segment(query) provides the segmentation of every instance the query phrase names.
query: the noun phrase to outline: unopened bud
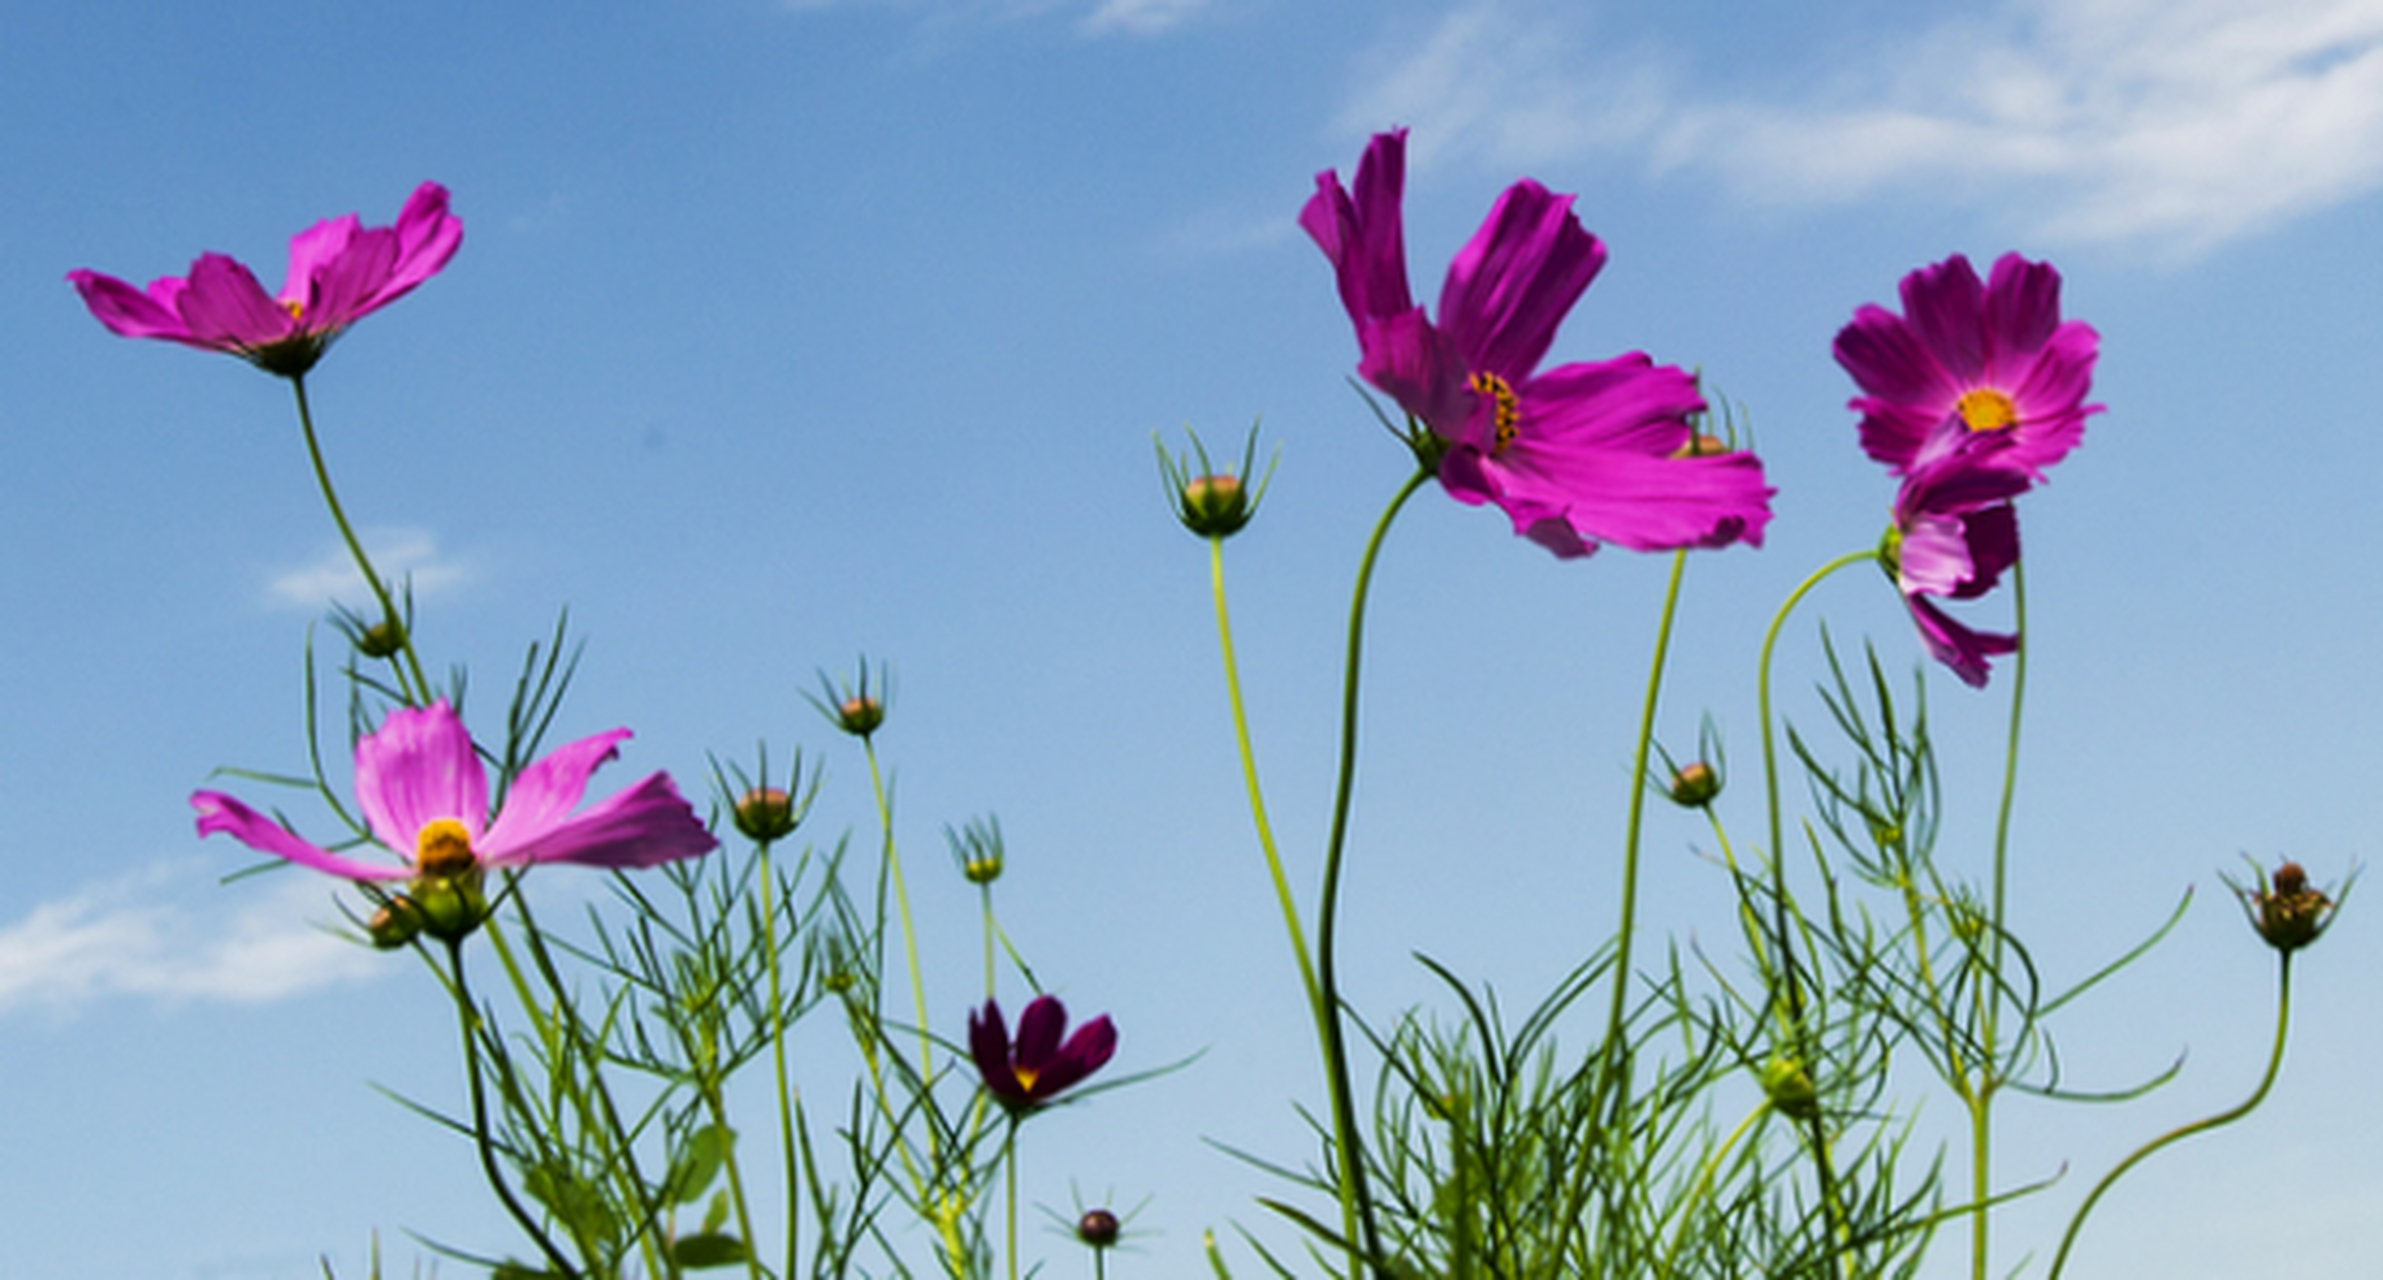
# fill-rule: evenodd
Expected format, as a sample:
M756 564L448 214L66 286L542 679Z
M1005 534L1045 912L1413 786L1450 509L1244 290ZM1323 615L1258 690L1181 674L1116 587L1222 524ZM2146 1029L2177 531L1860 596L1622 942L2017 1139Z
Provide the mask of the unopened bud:
M853 736L868 738L884 722L886 711L881 700L866 694L857 694L844 699L838 704L836 717L839 727Z
M1212 474L1193 478L1184 484L1178 514L1183 524L1192 532L1203 537L1228 537L1244 527L1254 513L1247 489L1241 477L1231 474Z
M2235 886L2255 930L2273 949L2288 953L2314 942L2330 923L2336 902L2324 892L2309 886L2305 869L2295 862L2286 861L2270 876L2263 876L2255 889Z
M1773 1107L1786 1116L1799 1121L1811 1119L1819 1113L1817 1091L1811 1076L1800 1063L1788 1056L1775 1056L1759 1072L1760 1084Z
M421 921L421 931L441 941L458 941L476 931L489 912L482 890L482 872L475 865L460 874L450 876L425 874L414 878L409 887Z
M784 838L796 829L797 821L792 796L782 788L763 786L750 789L736 802L732 810L733 823L740 833L757 842L766 843Z
M1679 805L1689 808L1703 808L1709 806L1721 791L1722 780L1718 772L1709 764L1703 761L1692 761L1674 770L1668 789L1669 798Z
M369 939L376 948L390 951L407 945L421 932L423 925L416 903L403 895L395 895L373 912L367 921L366 928Z
M392 657L404 649L407 638L404 627L394 619L386 619L355 634L355 646L365 657L378 660Z

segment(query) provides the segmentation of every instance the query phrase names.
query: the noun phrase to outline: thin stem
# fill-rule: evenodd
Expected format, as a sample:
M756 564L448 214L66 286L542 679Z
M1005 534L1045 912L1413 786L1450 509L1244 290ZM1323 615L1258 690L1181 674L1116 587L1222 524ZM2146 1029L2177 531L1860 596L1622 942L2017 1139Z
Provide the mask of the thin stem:
M452 992L457 1004L472 1109L474 1137L484 1174L502 1205L531 1238L560 1276L573 1280L580 1275L510 1189L497 1164L494 1144L490 1131L484 1085L479 1057L480 1018L467 982L460 938L446 941L452 977Z
M313 424L303 376L290 377L303 434L318 485L332 517L363 578L377 600L386 623L396 629L406 664L400 667L392 656L391 665L398 679L400 693L419 705L429 702L430 687L411 636L395 608L387 586L372 565L338 499ZM414 685L409 691L405 683L409 667Z
M995 998L996 974L995 952L996 924L992 901L991 885L979 884L983 924L983 932L986 1000L990 1001Z
M1720 1165L1739 1141L1772 1111L1772 1104L1767 1099L1756 1105L1705 1163L1680 1210L1681 1219L1662 1263L1656 1273L1657 1278L1673 1275L1690 1228L1696 1203L1709 1191L1717 1176Z
M2158 1151L2185 1138L2230 1124L2244 1117L2261 1104L2278 1077L2284 1056L2289 1023L2291 951L2280 951L2279 956L2279 990L2275 1036L2267 1067L2255 1091L2242 1103L2226 1111L2180 1126L2150 1141L2126 1157L2097 1183L2069 1223L2049 1273L2049 1280L2058 1280L2074 1241L2085 1220L2105 1192L2138 1163Z
M766 957L775 1086L784 1168L786 1207L786 1253L784 1269L780 1274L791 1279L795 1273L799 1228L800 1184L798 1176L792 1095L790 1091L785 1041L787 1027L781 985L781 953L776 938L775 880L770 841L762 840L758 847L763 938ZM758 1243L747 1234L748 1256L758 1257Z
M1308 1001L1321 1025L1323 1016L1317 979L1295 901L1271 827L1261 789L1238 670L1228 610L1224 575L1223 538L1210 538L1212 588L1217 618L1222 664L1234 721L1235 734L1253 819Z
M2019 639L2012 670L2012 692L2003 784L1999 804L1993 855L1989 974L2000 975L2004 951L2008 842L2014 805L2029 649L2025 615L2024 558L2012 564L2015 633ZM1972 1224L1972 1280L1986 1280L1988 1273L1988 1213L1992 1106L2001 1085L1996 1058L2000 1008L1996 983L1980 984L1981 1014L1980 1077L1970 1105L1973 1197Z
M1647 771L1661 686L1668 654L1668 647L1687 560L1685 548L1675 553L1656 638L1634 756L1626 830L1621 912L1617 934L1614 993L1607 1031L1608 1064L1620 1063L1624 1057L1610 1051L1621 1042L1629 984L1644 807L1647 791Z
M1004 1141L1004 1153L1006 1196L1006 1251L1009 1280L1017 1280L1018 1266L1017 1207L1018 1203L1016 1138L1019 1122L1014 1116L1009 1124Z
M1352 1279L1369 1264L1380 1274L1380 1250L1358 1137L1337 983L1335 950L1339 882L1354 786L1363 626L1372 573L1388 531L1403 506L1434 474L1429 467L1419 467L1390 501L1367 542L1354 585L1344 669L1344 685L1338 773L1318 910L1318 995L1324 1012L1325 1054L1333 1108L1344 1225L1353 1224L1363 1236L1350 1232Z
M903 931L907 964L915 1004L920 1048L920 1079L924 1081L933 1079L932 1039L913 915L894 832L889 800L872 738L864 736L863 742L879 817L883 832L883 849L886 866L893 884Z

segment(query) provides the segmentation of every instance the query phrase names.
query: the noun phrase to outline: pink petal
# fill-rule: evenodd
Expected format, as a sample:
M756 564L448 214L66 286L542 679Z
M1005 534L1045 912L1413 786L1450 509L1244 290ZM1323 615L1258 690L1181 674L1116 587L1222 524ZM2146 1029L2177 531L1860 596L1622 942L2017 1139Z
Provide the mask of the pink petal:
M251 848L351 880L398 880L411 875L410 867L373 865L348 860L315 846L226 794L204 790L191 796L192 805L198 812L197 829L201 838L222 831Z
M1403 130L1375 135L1358 167L1354 198L1340 187L1336 172L1328 170L1316 177L1317 191L1300 213L1299 222L1332 263L1345 310L1359 329L1361 341L1367 321L1401 313L1413 308L1404 259L1402 210L1405 135Z
M398 256L398 237L394 231L382 227L358 231L340 254L315 268L299 320L308 331L325 332L337 331L372 309L374 298L387 281Z
M1973 385L1986 378L1989 344L1983 327L1984 287L1966 257L1957 254L1943 262L1911 273L1900 283L1905 315L1920 343L1929 350L1958 384Z
M1558 494L1566 495L1564 518L1581 536L1641 551L1720 546L1739 541L1759 546L1771 515L1768 504L1775 490L1766 483L1760 462L1752 453L1741 452L1708 457L1656 458L1629 452L1583 450L1534 458L1551 470L1509 487L1514 498L1552 503Z
M2014 635L1978 632L1957 622L1922 597L1907 595L1906 600L1925 646L1932 655L1972 687L1984 687L1988 681L1990 655L2016 653L2019 639Z
M313 307L317 279L324 270L347 253L349 245L362 229L358 215L349 214L319 222L291 239L288 270L279 298L283 302L295 301Z
M358 743L355 784L356 799L376 837L391 848L412 858L421 828L438 819L459 821L477 846L487 818L487 779L467 730L443 698L426 708L399 708L390 712L381 729Z
M1675 366L1655 366L1646 354L1633 352L1607 361L1568 364L1531 379L1520 388L1522 416L1517 435L1536 441L1670 458L1688 444L1693 432L1686 419L1707 407L1693 376Z
M496 865L560 862L609 868L643 868L704 854L718 845L666 774L658 772L578 813L535 830L526 820L501 833L493 829L474 846L484 864Z
M618 757L617 744L633 736L627 728L620 728L567 743L522 770L508 788L501 809L480 842L485 853L529 844L562 824L583 799L589 779L598 767Z
M401 297L444 267L458 251L463 235L462 221L449 212L449 190L435 182L424 182L412 193L398 217L395 227L399 246L397 262L381 289L366 302L366 310L377 308Z
M2027 357L2045 344L2059 325L2061 277L2049 263L2031 263L2016 253L2007 253L1995 262L1982 301L1982 325L1998 353Z
M157 338L198 345L177 310L151 295L162 290L169 299L179 293L184 283L178 277L157 281L147 294L117 278L86 270L76 270L67 275L95 318L113 332L121 336Z
M1419 307L1369 324L1361 330L1360 377L1393 397L1406 410L1444 438L1454 442L1487 445L1487 439L1476 439L1473 424L1484 398L1469 389L1464 359L1447 337L1427 321Z
M225 350L260 348L290 337L298 327L288 312L264 291L247 267L222 254L203 254L193 265L177 304L195 342Z
M1571 211L1573 197L1556 195L1528 178L1503 192L1480 229L1451 262L1435 317L1473 370L1492 372L1516 382L1527 376L1543 358L1562 320L1601 269L1607 255L1603 245L1582 227Z

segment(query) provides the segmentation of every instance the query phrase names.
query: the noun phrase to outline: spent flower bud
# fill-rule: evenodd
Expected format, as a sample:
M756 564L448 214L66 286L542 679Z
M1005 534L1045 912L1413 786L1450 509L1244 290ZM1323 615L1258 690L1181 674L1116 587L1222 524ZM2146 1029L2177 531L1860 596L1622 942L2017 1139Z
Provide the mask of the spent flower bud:
M2315 941L2330 924L2338 904L2337 898L2309 885L2306 870L2294 861L2285 861L2271 875L2255 865L2256 885L2248 886L2227 882L2241 900L2252 926L2269 945L2281 953L2290 953ZM2349 887L2346 882L2339 891L2345 898Z
M1117 1215L1106 1208L1094 1208L1083 1213L1079 1219L1075 1231L1077 1238L1086 1245L1096 1250L1106 1249L1114 1246L1120 1238L1122 1225Z

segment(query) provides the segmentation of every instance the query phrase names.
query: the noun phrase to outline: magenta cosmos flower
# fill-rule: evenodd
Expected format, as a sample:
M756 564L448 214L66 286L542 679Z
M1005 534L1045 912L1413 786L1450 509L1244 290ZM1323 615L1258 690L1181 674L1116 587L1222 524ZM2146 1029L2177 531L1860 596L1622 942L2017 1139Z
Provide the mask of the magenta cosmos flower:
M1644 550L1761 542L1772 492L1753 454L1717 449L1698 439L1688 419L1706 407L1691 375L1638 354L1538 371L1560 323L1606 261L1605 247L1572 214L1572 199L1526 179L1508 188L1449 268L1434 319L1414 304L1408 284L1403 242L1404 131L1376 134L1360 163L1353 192L1326 170L1299 220L1334 266L1341 298L1357 332L1363 378L1392 397L1438 439L1442 487L1464 502L1497 504L1519 532L1565 557L1589 554L1602 541Z
M2029 487L2030 479L2018 457L2018 442L2010 436L1979 436L1964 424L1947 420L1917 450L1894 505L1894 521L1880 555L1903 595L1928 652L1974 688L1987 684L1990 656L2016 652L2017 635L1979 632L1956 621L1928 598L1968 600L1984 595L2019 558L2018 528L2012 499Z
M355 214L321 222L292 238L288 274L278 295L267 295L249 268L227 256L208 252L196 260L187 276L159 278L142 291L119 279L85 269L68 275L95 317L119 336L155 338L238 355L275 374L296 378L309 370L334 338L353 322L406 294L445 266L460 246L463 224L448 211L448 190L428 181L414 191L392 227L364 228Z
M1908 274L1900 283L1903 315L1865 304L1835 339L1834 355L1865 393L1849 403L1862 414L1861 441L1867 453L1899 475L1908 474L1936 426L1953 419L1974 433L2006 435L2012 440L2008 458L2035 480L2081 441L2085 418L2104 406L2086 404L2099 338L2089 324L2060 320L2060 276L2054 268L2010 253L1999 259L1983 283L1961 254Z
M206 790L192 795L200 836L226 832L249 847L350 880L396 881L424 873L454 876L470 869L559 861L610 868L646 867L703 854L717 844L664 772L576 812L594 770L616 757L630 730L617 729L568 743L527 767L515 778L492 821L488 814L488 779L468 732L443 699L426 708L398 708L356 747L355 796L375 841L407 861L401 866L352 860L312 844L230 796Z
M1019 1018L1017 1039L1013 1043L998 1003L988 998L981 1011L972 1010L969 1019L970 1051L987 1091L1014 1115L1033 1110L1094 1073L1114 1056L1117 1034L1108 1016L1102 1015L1080 1027L1062 1043L1068 1015L1058 998L1044 994L1031 1001Z

